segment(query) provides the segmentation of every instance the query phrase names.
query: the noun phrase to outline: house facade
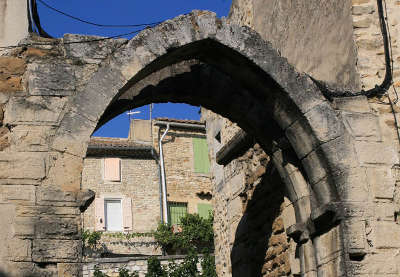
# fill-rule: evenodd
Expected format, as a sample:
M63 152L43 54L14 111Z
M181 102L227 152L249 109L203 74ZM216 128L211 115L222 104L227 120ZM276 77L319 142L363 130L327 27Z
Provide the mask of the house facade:
M95 199L82 216L83 220L83 229L91 231L102 231L103 235L97 249L97 254L106 255L160 255L161 251L149 233L157 228L160 222L168 223L172 225L179 225L180 218L187 213L198 213L202 216L207 216L211 207L211 186L208 155L204 124L197 121L187 121L167 119L158 119L151 122L147 120L132 120L128 138L115 138L93 137L89 144L82 175L82 189L90 189L96 193ZM137 237L126 239L122 237L120 233L138 233ZM160 156L159 145L161 136L165 133L162 142L163 152ZM165 179L166 193L165 199L163 187Z

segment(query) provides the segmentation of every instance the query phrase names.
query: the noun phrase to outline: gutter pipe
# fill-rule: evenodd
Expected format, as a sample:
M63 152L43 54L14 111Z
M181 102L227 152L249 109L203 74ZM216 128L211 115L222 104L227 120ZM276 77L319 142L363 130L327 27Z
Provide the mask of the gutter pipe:
M159 141L160 162L161 172L162 192L162 203L163 219L163 223L168 224L167 202L167 192L166 183L165 170L163 152L162 142L164 138L168 132L171 124L167 124L167 128L161 137Z

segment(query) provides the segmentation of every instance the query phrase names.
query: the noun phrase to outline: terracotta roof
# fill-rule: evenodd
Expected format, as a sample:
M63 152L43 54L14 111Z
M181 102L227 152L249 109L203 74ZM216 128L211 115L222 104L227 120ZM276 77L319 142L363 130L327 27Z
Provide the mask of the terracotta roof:
M155 118L156 121L162 121L169 122L182 123L193 124L204 125L205 123L206 122L195 120L190 120L186 119L184 120L178 119L166 118L163 117L159 118Z

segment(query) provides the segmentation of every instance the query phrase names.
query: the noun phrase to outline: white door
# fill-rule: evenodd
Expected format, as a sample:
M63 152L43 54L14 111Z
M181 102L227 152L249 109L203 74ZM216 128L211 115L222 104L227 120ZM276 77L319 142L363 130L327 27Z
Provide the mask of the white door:
M122 211L121 200L105 200L105 218L106 230L109 231L122 231Z

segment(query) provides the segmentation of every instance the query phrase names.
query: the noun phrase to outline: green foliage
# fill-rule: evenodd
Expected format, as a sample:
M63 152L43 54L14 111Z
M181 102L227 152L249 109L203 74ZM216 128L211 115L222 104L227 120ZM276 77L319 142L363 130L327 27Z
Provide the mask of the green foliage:
M202 276L207 277L217 277L217 275L215 267L215 257L206 253L203 257L203 259L201 263L202 271Z
M215 269L215 264L214 257L208 254L204 255L201 264L203 268L201 273L198 271L197 266L199 260L198 255L194 253L191 253L187 255L182 263L177 263L171 260L167 268L163 268L160 263L158 259L154 257L148 258L148 272L144 277L217 277Z
M115 232L111 233L104 233L104 237L105 236L113 238L117 238L130 240L130 239L138 237L153 237L153 232L142 233L136 232L138 233L128 233L118 232Z
M110 276L106 274L99 270L97 266L96 267L95 265L94 270L93 276L96 277L108 277Z
M139 277L139 274L136 272L130 273L128 269L127 270L125 266L123 267L122 267L118 269L119 275L119 277Z
M171 249L180 249L187 253L191 252L198 253L208 253L213 247L214 240L213 227L213 218L211 215L209 218L205 219L196 214L188 214L181 218L181 226L182 231L174 233L170 225L160 224L154 234L155 240L160 244L163 249L167 251Z
M102 235L102 232L95 231L91 232L90 230L85 230L82 234L82 241L84 246L88 246L92 248L95 248L100 240Z
M186 256L184 260L181 264L177 264L173 262L169 264L168 271L168 276L171 277L199 277L201 276L197 268L198 258L197 254L191 253Z
M168 273L165 270L161 265L160 260L155 257L150 257L147 262L148 262L148 268L145 277L168 277Z

